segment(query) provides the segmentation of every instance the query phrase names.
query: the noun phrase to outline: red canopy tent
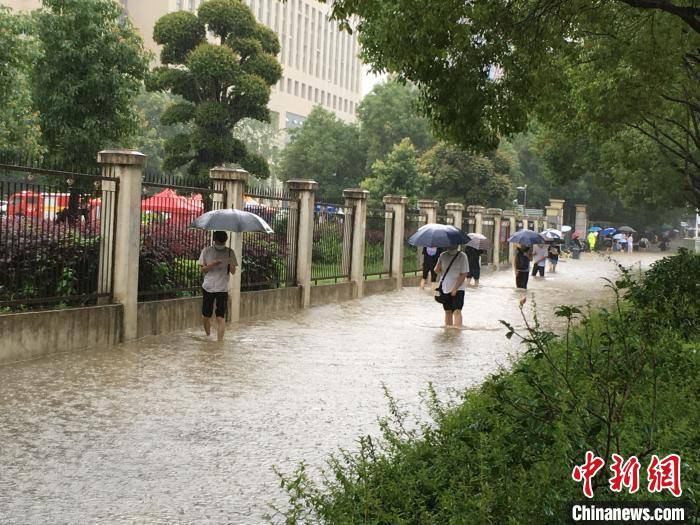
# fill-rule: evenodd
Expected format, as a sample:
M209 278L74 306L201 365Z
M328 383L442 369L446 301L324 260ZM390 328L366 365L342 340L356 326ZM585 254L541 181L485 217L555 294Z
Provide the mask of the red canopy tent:
M165 189L165 190L142 201L142 211L146 211L179 214L195 214L201 212L202 208L200 196L200 203L197 203L195 198L189 199L183 196L177 195L177 193L171 189Z

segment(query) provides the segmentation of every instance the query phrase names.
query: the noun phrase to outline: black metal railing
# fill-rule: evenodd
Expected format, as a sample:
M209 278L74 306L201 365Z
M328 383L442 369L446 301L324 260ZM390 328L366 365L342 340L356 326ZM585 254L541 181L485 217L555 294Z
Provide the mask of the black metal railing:
M245 196L245 210L256 214L264 219L273 230L274 234L260 233L244 233L242 237L243 258L241 283L242 291L253 291L296 285L296 251L298 236L298 220L299 214L297 201L286 191L265 187L254 187L247 190Z
M467 234L476 232L475 231L475 218L473 217L469 217L468 215L463 217L462 226L462 231Z
M199 215L206 211L223 207L224 193L217 190L179 186L166 187L159 183L144 183L141 204L140 248L139 265L138 294L140 301L192 296L201 293L202 274L198 260L202 250L211 243L211 232L190 228L191 222Z
M489 248L482 253L481 258L481 265L488 265L493 263L493 250L499 247L494 246L495 234L495 224L493 216L487 216L483 218L482 229L482 233L489 241Z
M336 282L348 279L350 274L350 265L353 229L353 210L338 204L316 202L314 212L314 221L311 278L314 284L322 284L326 282Z
M509 244L508 239L511 235L510 226L510 219L503 219L500 224L499 251L499 259L500 263L507 263L509 258Z
M425 222L425 217L421 215L419 211L407 209L406 214L404 228L403 265L403 274L417 274L421 269L421 249L411 245L407 242L410 236L414 234Z
M112 295L115 222L119 182L109 172L104 177L96 166L80 172L49 168L41 162L0 158L0 311L18 311L94 304L100 299L109 302Z
M390 276L391 264L393 220L394 216L393 211L377 208L377 209L367 209L365 236L364 271L364 278Z

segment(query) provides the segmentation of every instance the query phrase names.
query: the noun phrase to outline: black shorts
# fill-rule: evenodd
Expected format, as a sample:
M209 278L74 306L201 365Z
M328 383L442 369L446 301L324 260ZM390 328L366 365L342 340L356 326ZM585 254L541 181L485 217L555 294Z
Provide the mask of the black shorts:
M535 264L533 267L532 272L532 276L536 276L539 272L540 276L544 277L545 273L545 268L546 267Z
M443 307L445 311L462 310L464 304L465 294L465 290L458 290L456 295L454 297L450 294L447 295L447 300L443 303Z
M434 266L426 266L425 263L423 267L422 278L427 281L428 275L431 275L432 281L432 282L436 282L437 280L437 274L435 271Z
M225 318L227 310L228 298L228 292L208 292L203 289L202 317L211 318L214 311L214 304L216 301L216 317Z
M529 278L529 271L517 271L516 274L516 284L517 288L526 289L527 289L527 285Z

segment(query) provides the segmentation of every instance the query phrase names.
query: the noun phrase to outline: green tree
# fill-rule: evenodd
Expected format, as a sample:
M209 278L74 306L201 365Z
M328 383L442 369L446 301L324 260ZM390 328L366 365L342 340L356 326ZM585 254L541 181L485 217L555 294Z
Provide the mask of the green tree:
M361 127L361 140L367 151L367 167L369 171L376 160L385 158L392 150L395 144L408 137L419 153L428 149L434 145L435 141L432 135L429 121L419 113L419 93L417 88L403 84L394 80L390 80L373 87L372 91L365 96L358 108L357 112Z
M587 134L607 142L628 128L653 140L669 166L682 174L695 206L700 205L700 52L700 8L690 1L648 2L644 0L614 0L593 5L584 0L557 3L532 0L505 4L501 1L463 2L455 0L405 0L400 2L379 0L333 0L334 15L340 19L359 18L358 28L364 61L377 70L387 71L420 86L422 106L440 134L462 145L486 151L495 148L501 137L524 131L533 116L545 124L558 128L559 135L569 132L572 136Z
M15 154L35 156L42 153L40 128L38 114L33 110L29 77L33 63L37 56L36 42L27 37L31 30L30 20L27 16L14 14L7 8L0 6L0 151Z
M50 157L56 161L83 165L95 163L97 151L108 146L122 145L137 129L138 119L134 106L134 100L140 89L148 67L148 56L144 51L142 40L127 19L123 17L121 5L112 0L43 0L43 9L34 13L35 33L41 48L41 53L33 72L34 103L39 112L44 144Z
M317 105L300 127L290 131L290 142L283 151L280 169L281 177L286 180L298 178L312 179L320 183L319 192L327 199L341 199L343 189L358 186L363 177L365 161L365 154L360 145L359 132L357 126L344 123L333 113Z
M426 180L419 168L417 151L409 138L405 138L395 145L385 159L375 161L372 166L371 175L362 181L362 188L369 190L372 200L379 203L385 195L394 194L408 197L410 202L414 205L418 197L425 196Z
M420 167L427 177L427 194L443 203L458 202L467 205L483 205L489 207L509 207L514 190L512 182L507 173L497 171L492 160L482 155L475 155L453 146L443 143L438 143L420 158ZM499 155L499 165L501 169L512 169L511 164Z
M161 117L164 124L191 124L191 128L166 142L165 169L172 169L185 166L191 175L205 178L210 167L236 162L258 177L267 177L269 173L265 159L251 152L240 139L234 138L233 131L239 120L250 118L267 122L271 118L267 105L270 95L270 87L280 79L282 70L276 58L281 47L273 30L257 23L251 10L239 0L210 0L201 4L196 15L185 11L170 13L160 18L154 28L154 40L162 46L161 59L163 66L156 68L149 84L150 90L167 90L182 97L184 101L170 106ZM207 42L207 34L213 35L218 43Z

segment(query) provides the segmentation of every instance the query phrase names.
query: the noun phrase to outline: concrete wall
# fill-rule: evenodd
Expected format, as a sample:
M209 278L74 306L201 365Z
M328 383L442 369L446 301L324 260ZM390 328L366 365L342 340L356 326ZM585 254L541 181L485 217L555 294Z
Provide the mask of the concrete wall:
M365 296L385 293L396 290L396 280L391 278L384 278L386 279L369 280L365 280L364 285L363 291Z
M351 300L355 294L355 282L343 282L341 283L313 286L311 289L311 306L318 306L328 304L337 303L343 301Z
M201 305L202 297L192 297L143 302L138 303L138 322L137 339L147 336L164 334L183 329L201 325Z
M241 319L249 319L261 316L298 311L301 307L301 287L291 287L241 293Z
M0 364L31 359L57 353L116 345L121 340L122 310L121 304L91 307L9 314L0 315Z
M420 286L421 275L416 275L414 276L404 276L403 279L403 286L406 287Z

